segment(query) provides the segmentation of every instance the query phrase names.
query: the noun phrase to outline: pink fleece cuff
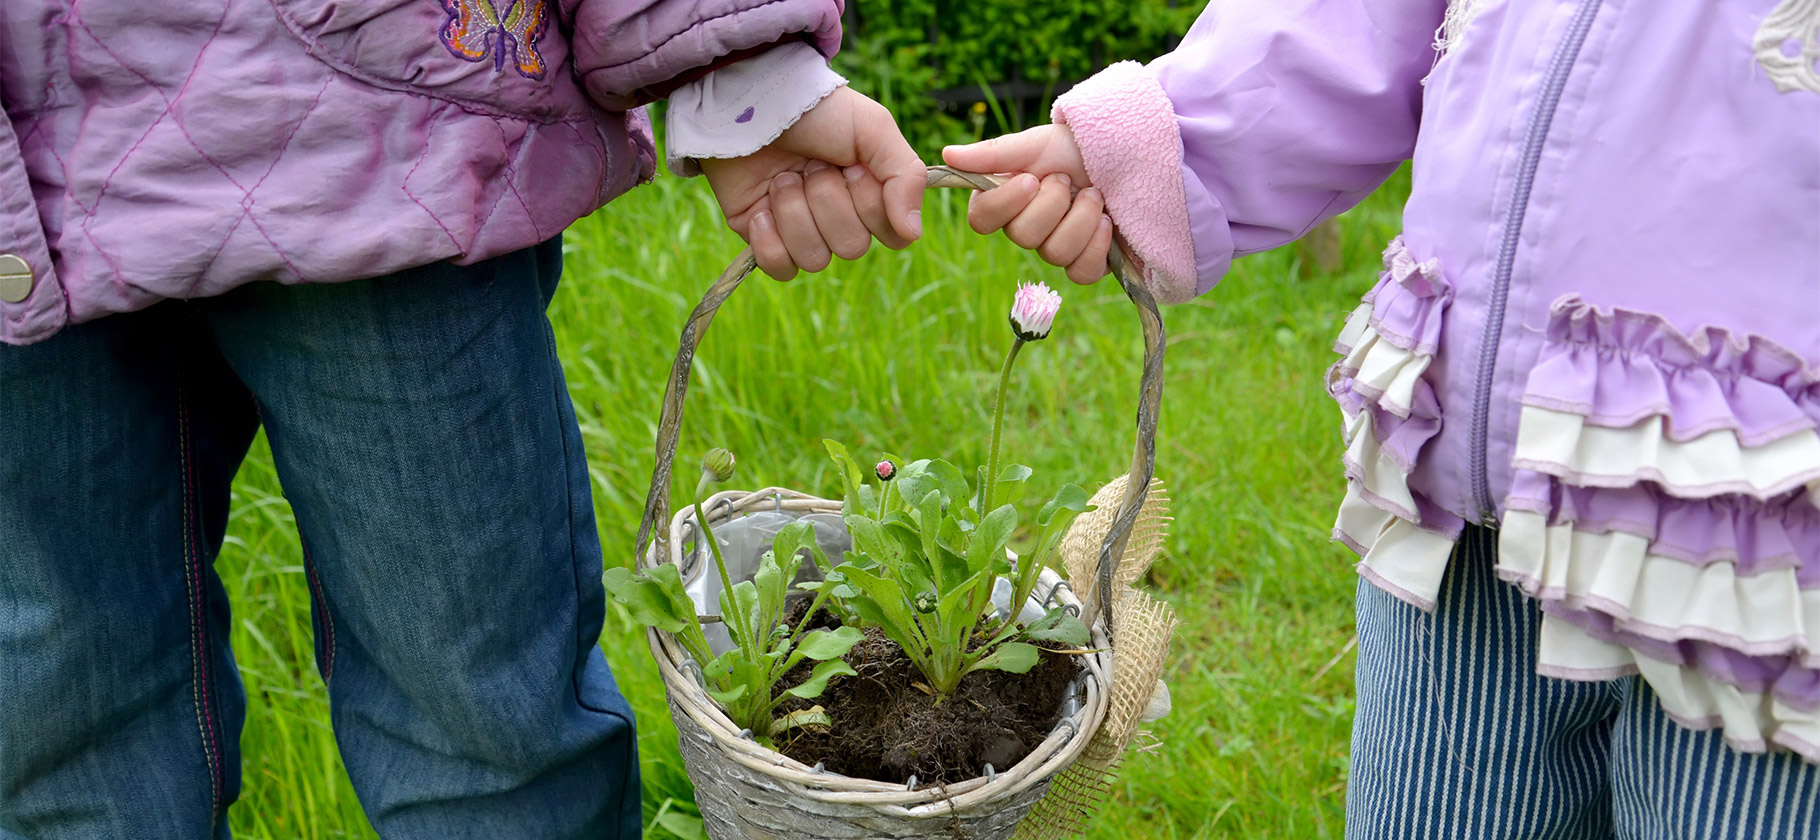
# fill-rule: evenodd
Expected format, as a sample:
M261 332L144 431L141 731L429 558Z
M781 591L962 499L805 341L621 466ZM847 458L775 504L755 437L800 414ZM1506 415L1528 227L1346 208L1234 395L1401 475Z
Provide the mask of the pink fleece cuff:
M1161 303L1179 303L1193 298L1197 291L1197 270L1183 178L1183 147L1173 106L1153 75L1139 62L1125 61L1111 65L1058 98L1051 113L1054 122L1071 128L1091 181L1104 194L1108 212L1129 255L1133 257L1143 282Z

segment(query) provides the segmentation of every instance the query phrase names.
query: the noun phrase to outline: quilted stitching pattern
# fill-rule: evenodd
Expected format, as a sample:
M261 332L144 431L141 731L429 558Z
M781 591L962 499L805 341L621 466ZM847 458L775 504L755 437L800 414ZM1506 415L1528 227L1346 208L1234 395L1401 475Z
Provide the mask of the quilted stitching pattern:
M242 213L229 228L229 233L214 250L217 257L242 220L251 222L279 261L289 268L299 283L305 279L291 259L251 213L253 191L245 187L219 163L209 156L197 142L193 133L178 116L176 104L190 91L199 70L204 66L206 54L214 47L234 4L225 4L215 27L203 44L189 73L174 95L170 95L153 79L136 69L89 27L78 8L73 4L68 15L72 25L88 36L101 51L115 60L119 69L137 76L146 86L164 101L164 110L128 150L102 183L94 207L89 210L81 226L85 236L97 252L105 256L118 272L119 259L111 256L91 232L90 227L115 178L131 158L141 150L158 125L168 119L199 158L242 194ZM268 177L288 147L288 141L273 157L266 170ZM303 120L320 102L320 94L303 116Z
M44 94L30 112L10 115L21 131L19 156L0 142L0 176L22 159L33 187L5 192L26 199L17 209L0 203L0 251L15 247L38 216L64 281L53 321L20 305L0 306L0 340L21 343L42 338L64 324L147 306L163 298L214 295L245 281L318 282L374 276L442 259L477 260L541 242L649 174L649 145L629 135L643 122L589 107L559 120L515 117L427 93L376 86L311 54L265 0L220 0L148 6L133 0L6 0L62 9L41 51L48 66L0 66L8 83L43 78ZM441 52L433 26L424 35Z

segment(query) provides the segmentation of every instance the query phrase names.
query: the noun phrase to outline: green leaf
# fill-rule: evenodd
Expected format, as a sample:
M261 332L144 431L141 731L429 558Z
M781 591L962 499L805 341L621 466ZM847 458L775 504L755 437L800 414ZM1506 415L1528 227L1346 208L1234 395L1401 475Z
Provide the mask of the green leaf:
M821 662L813 669L810 677L801 684L786 690L785 694L795 697L806 699L817 697L824 691L829 680L835 676L856 674L855 670L843 660L833 659Z
M697 621L695 606L683 587L677 567L670 564L662 564L641 575L635 575L627 568L608 569L603 576L603 583L616 602L622 604L635 621L673 634Z
M943 515L943 496L938 490L931 490L918 501L916 523L923 556L928 557L933 556L937 548Z
M1032 468L1019 464L1008 464L1002 468L995 487L995 495L999 503L1015 505L1024 498L1028 480L1033 474Z
M1033 475L1033 471L1030 467L1019 464L1007 464L1001 471L998 479L1000 483L1025 481Z
M826 559L818 544L814 524L800 520L785 525L773 540L773 549L786 582L794 578L805 556L812 560L818 568L826 568ZM787 584L777 589L779 593L786 591Z
M1024 629L1022 637L1037 641L1051 641L1078 647L1086 646L1090 641L1090 632L1080 619L1067 613L1063 608L1054 608Z
M781 611L791 578L782 567L775 551L768 551L762 556L752 581L756 597L756 613L751 622L761 633L768 632L776 617L781 615Z
M854 550L888 566L894 566L901 562L904 552L903 543L893 534L889 533L879 522L865 516L851 515L843 519L853 543Z
M992 511L981 520L972 538L966 559L968 570L970 574L989 568L992 561L1003 556L1004 550L1017 526L1018 520L1015 508L1010 505L1003 505Z
M831 439L824 439L823 443L830 456L843 483L844 496L851 502L856 494L856 489L864 484L864 475L859 466L853 459L844 445ZM871 511L857 511L864 513Z
M1065 510L1077 514L1084 512L1089 508L1090 495L1082 488L1073 484L1067 484L1058 490L1053 499L1042 507L1037 516L1036 522L1040 526L1048 526L1058 511Z
M843 626L833 630L824 629L806 633L798 643L795 652L811 659L820 661L836 659L844 655L863 639L863 632L857 628L849 626Z
M759 601L756 585L750 581L742 581L734 584L733 590L721 592L719 600L722 611L722 620L732 628L737 628L749 644L762 645L762 640L768 629L760 626L759 617Z
M743 682L735 683L731 690L720 691L710 687L706 688L706 693L724 708L744 697L748 690L748 685Z
M957 647L976 624L979 615L969 613L972 605L985 599L979 598L981 586L989 588L995 576L991 569L983 569L941 597L937 610L946 626L953 628L956 634L962 636L950 643Z
M972 494L972 490L963 474L957 467L943 460L934 460L928 464L928 474L935 482L936 488L942 492L949 503L950 513L958 510L971 521L971 510L966 503Z
M893 489L904 501L906 505L917 506L925 496L932 492L940 492L941 482L930 472L931 462L925 459L902 466L892 482Z
M977 661L970 670L999 670L1011 673L1026 673L1040 661L1039 649L1032 645L1019 642L1012 642L1001 645L985 657Z
M965 580L970 574L965 554L968 546L973 540L968 534L962 532L960 523L949 515L944 520L941 532L936 542L936 549L927 556L931 577L938 592L945 593Z
M858 590L849 603L865 622L878 626L887 636L907 650L920 650L924 645L904 590L896 581L878 575L868 570L859 569L843 564L841 568L848 583Z

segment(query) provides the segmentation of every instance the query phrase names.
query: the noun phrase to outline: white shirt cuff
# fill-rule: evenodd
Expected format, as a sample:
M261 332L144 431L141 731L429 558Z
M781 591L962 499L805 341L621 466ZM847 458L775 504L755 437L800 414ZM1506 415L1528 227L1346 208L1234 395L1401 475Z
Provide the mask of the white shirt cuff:
M700 173L698 159L728 159L746 156L771 143L803 115L846 82L809 43L789 43L712 72L698 80L679 87L669 96L666 127L667 165L674 174L689 178Z

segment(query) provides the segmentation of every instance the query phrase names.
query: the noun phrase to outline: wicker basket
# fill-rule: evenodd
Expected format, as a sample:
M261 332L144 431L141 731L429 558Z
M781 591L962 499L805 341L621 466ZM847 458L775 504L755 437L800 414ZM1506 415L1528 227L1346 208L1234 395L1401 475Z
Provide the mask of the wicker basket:
M1051 779L1079 759L1106 716L1117 636L1110 622L1111 575L1145 499L1154 470L1154 437L1160 400L1163 327L1152 297L1129 277L1124 255L1114 248L1113 271L1139 310L1147 344L1139 404L1137 444L1128 490L1101 548L1098 579L1079 589L1097 593L1092 603L1082 604L1056 572L1046 570L1037 591L1081 611L1092 630L1095 653L1081 656L1082 686L1050 736L1016 766L950 785L891 784L847 777L807 766L761 745L739 729L704 692L699 671L670 634L652 629L647 638L665 683L683 758L709 835L717 840L769 840L773 838L968 838L991 840L1010 837L1021 819L1044 794ZM715 282L686 324L666 392L657 445L657 460L635 554L644 568L668 561L685 570L685 578L701 569L684 551L694 527L692 509L671 517L668 509L669 485L692 362L702 334L721 304L755 267L749 249ZM840 504L787 489L719 493L704 507L713 522L765 507L807 513L839 513ZM929 187L989 189L1001 179L937 167L930 169Z

